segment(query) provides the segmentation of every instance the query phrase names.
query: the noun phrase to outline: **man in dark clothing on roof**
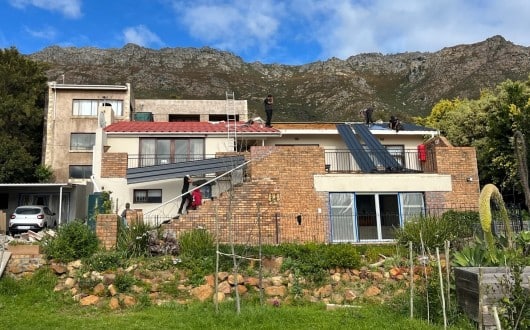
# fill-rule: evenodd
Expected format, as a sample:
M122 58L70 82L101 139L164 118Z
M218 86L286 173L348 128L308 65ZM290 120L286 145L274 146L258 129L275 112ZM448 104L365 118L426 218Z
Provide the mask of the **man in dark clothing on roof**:
M264 100L264 107L266 115L266 127L272 127L271 124L273 109L273 97L270 93Z

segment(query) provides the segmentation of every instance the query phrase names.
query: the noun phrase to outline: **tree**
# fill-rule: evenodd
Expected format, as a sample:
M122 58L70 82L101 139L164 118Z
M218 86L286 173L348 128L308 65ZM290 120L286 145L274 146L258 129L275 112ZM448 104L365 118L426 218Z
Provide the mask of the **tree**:
M487 110L488 118L488 128L484 153L484 161L489 162L490 166L484 166L484 171L480 174L489 178L491 183L498 185L505 194L508 192L517 194L521 194L522 187L519 181L517 162L513 137L516 131L520 131L525 138L524 143L528 144L528 138L530 135L530 81L524 82L508 80L497 86L495 96L491 101Z
M508 80L498 85L494 90L481 92L480 98L476 100L442 100L435 105L428 117L416 121L421 124L436 128L455 146L472 146L476 148L480 181L483 186L489 183L496 185L503 193L506 200L518 202L523 200L522 186L519 180L517 162L515 154L514 133L519 130L524 138L524 143L528 144L530 135L530 78L525 82Z
M4 183L13 182L11 183L33 182L47 179L42 177L42 169L37 170L41 161L46 84L45 65L30 60L22 55L14 48L0 50L0 182Z

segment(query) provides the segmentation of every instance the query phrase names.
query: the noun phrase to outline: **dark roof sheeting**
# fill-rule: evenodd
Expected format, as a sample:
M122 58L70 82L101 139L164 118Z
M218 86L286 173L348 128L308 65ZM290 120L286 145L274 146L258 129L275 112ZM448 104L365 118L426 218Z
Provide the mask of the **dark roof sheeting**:
M140 183L156 181L177 178L182 178L186 175L200 175L216 173L223 173L233 169L245 163L245 158L242 156L230 156L228 157L223 157L167 164L157 165L127 169L126 177L128 184Z

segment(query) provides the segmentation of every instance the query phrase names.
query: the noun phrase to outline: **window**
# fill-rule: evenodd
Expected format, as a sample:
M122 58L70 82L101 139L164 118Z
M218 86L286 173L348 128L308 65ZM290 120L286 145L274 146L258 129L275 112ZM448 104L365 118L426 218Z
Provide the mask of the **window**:
M92 149L95 143L95 133L71 133L70 144L70 150L87 150L92 151Z
M134 203L161 203L162 201L162 190L160 189L135 189L133 195L134 193L133 199L134 197Z
M404 145L385 145L385 147L388 151L401 166L406 166L404 157L405 157Z
M69 178L76 179L89 179L92 174L92 165L70 165L69 168Z
M148 138L140 140L140 166L148 166L166 164L204 159L204 139L166 139Z
M111 106L116 116L123 116L123 100L114 100L107 99L103 100L73 100L73 116L97 116L99 106Z
M402 193L400 194L403 211L403 221L407 221L421 215L424 215L424 198L423 193Z
M330 193L330 212L331 238L332 242L345 242L378 241L390 240L394 239L394 229L403 225L402 219L407 219L422 213L424 201L422 193L377 193L373 194L353 193L348 193Z
M168 121L171 122L200 122L200 115L189 115L169 114L168 117Z
M220 114L210 114L208 119L210 122L225 121L230 120L234 120L239 121L239 114L235 115L236 116L232 115Z

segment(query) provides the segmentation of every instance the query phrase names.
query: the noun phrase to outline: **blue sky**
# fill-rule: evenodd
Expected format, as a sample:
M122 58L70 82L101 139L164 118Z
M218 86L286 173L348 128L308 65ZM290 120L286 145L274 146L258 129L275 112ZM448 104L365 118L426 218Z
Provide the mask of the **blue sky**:
M154 49L181 47L209 47L232 52L248 62L291 64L304 64L335 57L343 59L357 54L375 52L386 54L418 51L435 52L445 47L482 41L494 35L500 35L517 45L530 46L530 1L526 0L297 0L287 1L265 0L17 0L0 0L0 48L16 47L22 54L30 54L52 45L68 47L122 48L127 42Z

